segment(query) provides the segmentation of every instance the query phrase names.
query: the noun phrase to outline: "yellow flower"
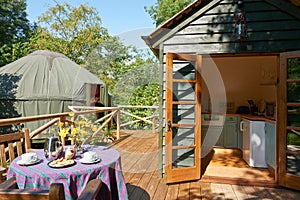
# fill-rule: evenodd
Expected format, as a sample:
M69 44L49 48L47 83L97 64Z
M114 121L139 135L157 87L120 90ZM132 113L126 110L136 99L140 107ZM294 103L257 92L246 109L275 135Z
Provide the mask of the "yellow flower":
M65 138L67 136L68 132L66 129L61 129L59 133L59 136L63 138Z
M64 122L60 122L59 125L60 128L62 128L66 125L65 124Z
M74 115L74 113L72 112L68 114L70 115L68 116L73 117Z
M74 127L71 132L71 136L74 137L78 135L78 129L75 127Z

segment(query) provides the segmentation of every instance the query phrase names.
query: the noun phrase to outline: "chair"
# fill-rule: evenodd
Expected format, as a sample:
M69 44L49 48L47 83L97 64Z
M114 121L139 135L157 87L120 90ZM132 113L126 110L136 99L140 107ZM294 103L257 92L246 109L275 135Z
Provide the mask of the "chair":
M63 184L59 183L52 183L50 187L50 190L44 190L22 189L18 189L15 177L14 177L7 180L0 184L0 199L3 200L12 200L10 199L19 200L29 200L33 199L38 200L65 200L65 196ZM99 179L94 179L89 181L87 185L84 189L80 195L77 200L90 200L95 199L96 195L99 193L102 183L103 182Z
M22 132L6 134L0 135L0 160L1 164L0 169L0 183L1 183L3 179L3 175L7 170L8 169L7 162L8 158L10 163L14 160L16 156L20 156L24 153L29 152L33 149L31 149L31 144L30 140L29 131L26 127L22 131Z

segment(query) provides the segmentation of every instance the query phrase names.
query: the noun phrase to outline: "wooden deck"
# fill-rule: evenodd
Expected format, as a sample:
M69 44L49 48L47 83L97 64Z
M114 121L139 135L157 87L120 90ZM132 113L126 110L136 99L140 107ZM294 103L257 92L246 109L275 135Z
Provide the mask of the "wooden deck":
M300 191L296 191L280 187L262 187L246 185L224 184L213 182L203 181L203 180L169 185L165 184L164 179L158 177L158 165L157 161L158 149L158 135L150 132L128 132L122 135L121 139L111 145L119 151L120 151L122 158L122 167L130 200L163 200L180 199L184 200L205 199L242 199L246 200L263 199L300 199Z

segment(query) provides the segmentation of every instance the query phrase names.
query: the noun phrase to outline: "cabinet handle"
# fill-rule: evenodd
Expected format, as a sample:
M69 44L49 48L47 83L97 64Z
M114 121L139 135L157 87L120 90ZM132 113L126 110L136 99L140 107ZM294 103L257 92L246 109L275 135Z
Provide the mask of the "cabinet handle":
M244 121L241 121L240 124L240 131L244 131Z

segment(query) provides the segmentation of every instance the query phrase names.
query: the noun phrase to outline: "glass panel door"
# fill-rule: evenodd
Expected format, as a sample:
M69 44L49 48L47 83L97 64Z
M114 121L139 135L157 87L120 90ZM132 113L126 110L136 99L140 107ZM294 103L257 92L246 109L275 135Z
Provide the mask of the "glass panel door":
M279 136L279 183L284 186L300 190L300 120L300 52L290 52L288 53L281 54L280 62L281 62L280 68L279 95L278 94L279 100L278 116Z
M165 162L166 168L166 182L169 183L199 179L200 179L200 152L201 124L200 85L201 81L199 72L201 63L201 56L182 54L167 53L166 58L166 126L165 130L166 144L166 158Z

